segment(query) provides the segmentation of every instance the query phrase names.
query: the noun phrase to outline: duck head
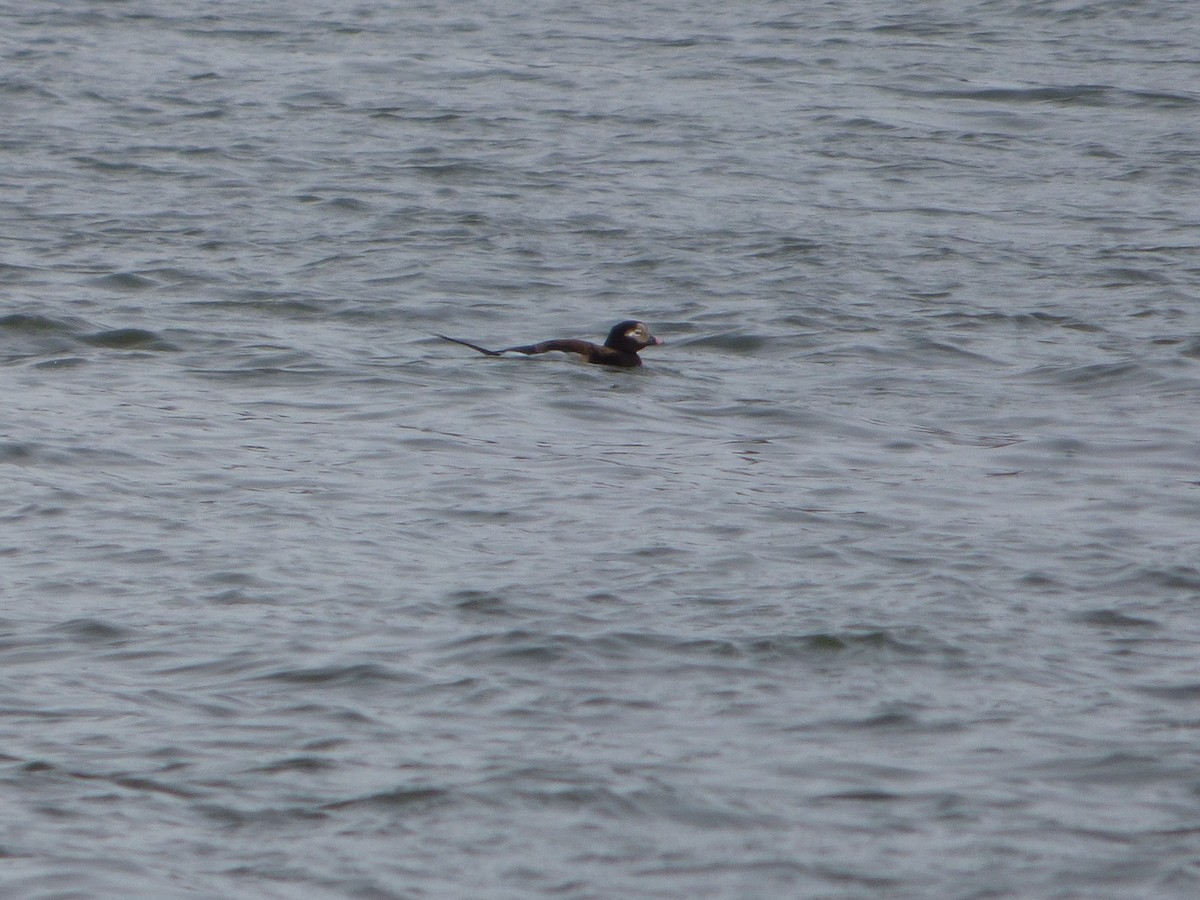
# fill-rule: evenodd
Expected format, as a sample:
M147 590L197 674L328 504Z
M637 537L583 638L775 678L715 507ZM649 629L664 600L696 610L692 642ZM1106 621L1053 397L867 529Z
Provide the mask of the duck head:
M611 330L605 342L606 347L624 353L636 353L648 346L663 344L662 340L651 335L646 324L635 320L626 320L615 325Z

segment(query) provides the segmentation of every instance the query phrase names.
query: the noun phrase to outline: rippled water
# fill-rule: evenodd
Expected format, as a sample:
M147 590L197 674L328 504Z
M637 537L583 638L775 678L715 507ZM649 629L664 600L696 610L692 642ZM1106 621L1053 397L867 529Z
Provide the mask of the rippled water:
M0 510L0 883L4 897L1194 897L1200 890L1200 578L1196 528L1200 509L1200 97L1191 2L594 4L146 3L3 6L0 203L0 459L6 488ZM635 372L589 367L559 355L493 360L429 336L439 331L494 347L603 333L632 315L665 339Z

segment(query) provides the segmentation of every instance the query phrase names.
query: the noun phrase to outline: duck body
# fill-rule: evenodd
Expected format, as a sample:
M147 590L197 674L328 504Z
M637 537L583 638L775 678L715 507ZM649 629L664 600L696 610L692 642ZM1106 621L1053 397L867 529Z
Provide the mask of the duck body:
M444 340L464 345L488 356L499 356L505 353L513 352L529 355L558 351L581 355L588 363L626 368L640 367L643 363L638 354L644 347L663 344L662 340L651 335L648 328L644 323L634 320L625 320L612 327L603 345L599 345L580 339L558 339L498 350L490 350L467 341L442 335L435 335Z

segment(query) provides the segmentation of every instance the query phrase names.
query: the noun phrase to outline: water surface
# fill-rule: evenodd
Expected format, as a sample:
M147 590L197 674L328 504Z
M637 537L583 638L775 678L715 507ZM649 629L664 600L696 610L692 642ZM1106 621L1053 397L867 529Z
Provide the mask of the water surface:
M356 4L120 4L4 9L0 205L0 459L7 488L0 509L0 882L10 897L1193 897L1200 888L1196 519L1200 501L1197 31L1189 3L985 3L908 10L883 2L793 5L757 0L748 4ZM632 315L666 339L636 372L589 367L559 355L494 360L429 336L441 331L492 347L603 334Z

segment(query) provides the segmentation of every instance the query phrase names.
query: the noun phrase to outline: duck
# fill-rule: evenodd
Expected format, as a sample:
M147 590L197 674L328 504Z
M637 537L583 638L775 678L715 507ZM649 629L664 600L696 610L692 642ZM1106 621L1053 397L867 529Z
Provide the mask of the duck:
M663 340L652 335L645 323L635 320L625 320L613 326L602 346L582 339L554 339L528 345L511 347L501 350L491 350L462 339L436 334L437 338L468 347L488 356L499 356L510 352L531 355L557 351L581 355L587 363L616 367L629 368L641 366L642 361L638 353L647 347L665 344Z

